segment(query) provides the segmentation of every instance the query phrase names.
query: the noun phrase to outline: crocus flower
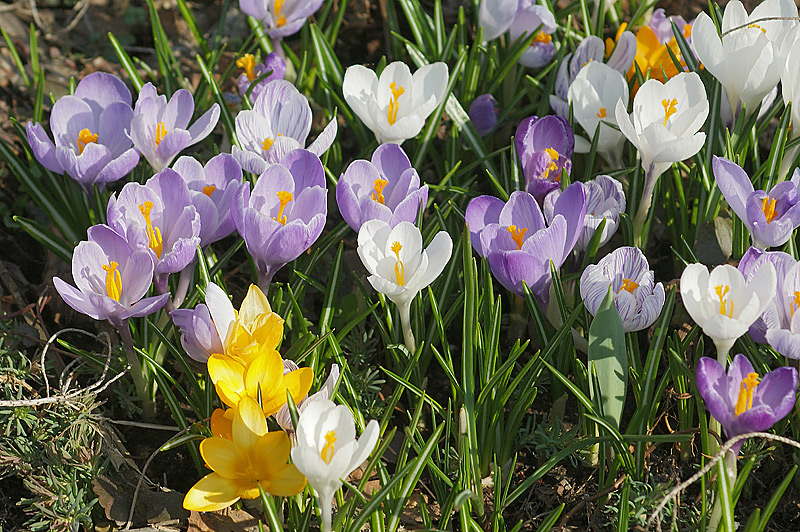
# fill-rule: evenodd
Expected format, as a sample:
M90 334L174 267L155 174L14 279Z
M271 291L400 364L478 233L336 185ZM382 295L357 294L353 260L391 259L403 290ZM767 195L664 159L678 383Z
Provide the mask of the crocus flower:
M608 56L606 65L616 70L622 74L626 73L633 62L636 52L636 39L632 32L624 31L625 23L617 33L616 44L609 39L605 45L599 37L591 35L582 40L574 52L566 55L559 66L554 89L555 94L549 96L550 106L557 114L565 119L569 118L569 99L568 94L569 88L585 64L604 61L604 53Z
M792 0L767 0L759 4L749 16L739 0L733 0L725 6L722 21L722 37L717 33L717 29L710 17L704 13L699 14L692 29L693 47L696 54L708 72L718 79L724 88L734 117L744 108L749 115L757 108L758 104L776 85L780 79L786 59L781 53L783 40L795 24L798 13L797 7Z
M240 0L240 9L244 13L262 21L269 36L274 39L278 39L295 34L305 23L307 18L313 14L321 7L323 0Z
M738 268L748 281L764 264L770 263L775 267L777 274L776 297L772 300L763 313L749 329L749 333L753 340L760 343L768 343L779 353L789 358L800 359L800 313L796 312L800 305L800 264L789 254L782 252L767 252L751 247L740 260Z
M675 39L671 22L674 22L677 28L687 39L691 37L691 25L687 23L681 15L667 17L663 8L659 8L654 10L648 25L658 40L662 44L668 44L671 40Z
M791 120L795 127L791 127L791 139L800 138L800 127L797 126L800 122L800 25L796 25L784 41L782 53L786 58L785 64L781 76L781 87L784 104L793 103ZM799 148L795 147L784 154L779 174L779 180L784 179L796 158Z
M297 467L308 479L309 484L317 491L319 498L323 532L331 532L331 516L333 496L353 470L366 460L376 445L379 435L379 426L376 420L370 420L360 438L356 439L354 418L347 406L335 404L328 399L319 399L311 402L300 416L297 429L297 444L291 451L292 460Z
M288 497L300 493L305 486L306 480L295 465L287 463L292 446L287 435L284 431L268 432L266 420L257 402L249 398L244 398L235 410L230 440L215 435L200 442L200 452L207 467L213 471L195 484L186 495L183 504L185 509L199 511L214 511L229 507L241 498L254 499L260 496L259 486L272 495Z
M412 75L407 65L399 61L388 64L378 79L374 71L360 65L351 65L345 72L342 89L345 100L354 112L375 135L378 143L392 143L401 144L404 140L415 137L421 130L425 123L425 119L442 103L448 80L448 68L445 63L439 62L421 67Z
M772 264L764 264L747 283L742 273L731 265L718 265L710 274L703 264L691 264L684 269L680 282L680 289L685 308L692 318L715 343L720 362L724 362L730 349L737 338L743 335L764 311L775 296L776 286L776 271Z
M190 194L185 182L177 172L168 168L150 178L145 185L133 182L126 184L118 195L110 197L107 209L108 224L128 240L134 248L148 250L155 265L154 278L156 289L161 293L168 292L168 275L182 270L194 259L200 240L200 216L191 202Z
M339 366L333 363L330 374L320 389L316 393L301 400L297 405L298 413L302 414L313 401L324 399L331 399L335 387L339 379L340 373ZM274 417L283 430L289 433L294 433L294 428L289 409L287 404L282 407ZM292 361L288 360L284 360L284 374L298 369L298 366Z
M283 79L285 73L286 67L285 61L275 52L271 52L266 57L263 63L256 63L255 57L251 54L245 54L236 61L236 66L245 70L237 79L237 85L240 96L244 98L254 81L263 75L269 73L265 78L255 85L250 93L250 101L255 100L266 85L270 82L276 80Z
M670 26L668 21L655 19L659 26L656 30L651 25L641 27L636 34L636 44L635 67L633 64L628 72L628 78L632 79L636 74L636 66L642 74L663 82L673 77L685 69L685 61ZM691 25L685 24L683 32L684 38L690 40L691 32ZM665 32L664 24L668 25L670 38L663 42L662 38ZM671 57L670 52L677 58L681 66L680 71Z
M374 219L386 221L393 227L403 221L414 223L421 205L423 211L427 203L428 185L420 186L419 176L401 147L395 144L384 144L375 149L371 161L358 160L351 163L339 179L336 189L337 203L342 216L351 228L358 232L364 222Z
M283 80L276 80L267 84L254 100L252 110L240 111L235 120L236 133L243 149L233 146L232 153L244 170L259 175L266 171L269 166L278 162L287 154L295 149L304 148L312 125L312 116L309 102L290 82ZM319 157L330 147L337 134L337 125L335 116L316 139L306 148Z
M116 181L131 171L138 164L139 154L133 147L129 134L133 112L130 92L123 82L111 74L96 72L85 77L78 84L73 95L63 96L54 105L49 119L55 143L48 137L41 124L29 122L26 127L28 141L37 160L47 169L60 174L65 172L78 182L88 194L95 182L102 188L108 182Z
M586 308L594 317L611 286L616 307L622 320L625 333L645 329L652 325L661 313L665 300L665 293L662 283L654 283L654 274L641 250L636 247L625 246L615 250L601 259L597 265L588 265L580 279L580 292Z
M509 30L511 41L515 40L525 33L539 29L528 49L524 51L519 60L520 64L533 68L538 68L548 63L555 56L555 48L552 42L551 34L558 28L552 12L544 6L538 5L532 0L484 0L480 3L479 14L479 24L483 31L482 36L485 41L491 41Z
M231 154L221 153L209 160L205 166L192 157L184 156L178 159L173 166L173 170L179 174L187 184L192 203L199 214L201 222L200 237L200 245L204 247L229 235L236 229L230 211L231 200L238 190L238 185L242 184L242 170Z
M119 328L128 318L148 315L162 308L166 302L168 294L143 298L152 284L153 272L153 262L149 253L144 250L132 248L124 238L106 225L96 225L88 229L88 240L80 242L73 252L72 261L72 275L77 288L57 277L53 279L56 290L70 307L97 320L108 320Z
M521 161L526 183L525 190L534 196L540 204L548 193L560 187L562 171L571 172L571 158L574 146L574 135L568 122L560 116L551 115L540 118L533 116L522 121L517 128L515 134L515 140L517 151Z
M174 323L179 329L181 333L181 343L188 356L199 362L205 363L213 353L224 353L224 349L208 307L204 304L199 304L193 309L177 309L172 311L170 315Z
M645 173L645 180L640 205L634 220L635 235L641 235L652 199L652 193L658 178L672 164L695 155L705 143L705 133L699 131L708 116L709 106L703 83L695 72L685 73L681 72L663 84L655 79L649 80L642 85L634 98L632 115L628 115L626 103L621 100L617 102L615 110L616 119L621 131L638 150Z
M194 102L191 93L185 89L179 89L167 100L166 95L158 95L156 89L150 82L142 87L137 100L131 125L131 135L134 145L147 160L155 172L159 172L170 164L176 155L184 149L206 138L216 126L220 112L218 104L214 103L209 110L189 126L194 110Z
M550 261L558 269L570 254L581 233L586 209L586 196L582 183L572 183L560 196L555 203L553 220L548 227L537 201L529 193L518 191L512 193L507 203L491 196L481 196L470 201L465 216L470 231L473 248L488 260L492 273L505 288L519 295L524 296L523 281L527 284L542 308L547 308L551 283Z
M606 221L598 246L602 246L609 241L616 231L619 225L619 214L626 211L626 200L621 183L612 177L605 175L599 175L594 179L583 183L586 196L586 212L581 233L574 247L575 252L583 252L587 247L597 229L602 221ZM561 193L557 188L544 199L543 212L548 223L552 223L555 213L555 204Z
M259 286L266 293L275 272L307 250L319 236L324 228L327 212L325 180L321 162L315 154L306 150L299 149L291 152L277 163L270 166L259 178L251 192L249 183L244 184L233 199L231 210L238 231L245 241L248 251L255 260L259 276Z
M490 94L482 94L475 98L470 106L468 114L472 123L479 135L485 136L492 132L497 126L499 117L502 112L496 99Z
M727 373L720 362L706 356L701 358L696 369L696 384L710 414L720 423L729 439L741 434L768 430L778 421L790 413L794 406L799 374L795 368L783 367L770 371L761 378L745 355L739 354L734 357ZM737 456L744 441L738 441L730 450Z
M786 243L800 224L800 170L796 170L791 180L778 183L768 193L762 190L755 191L751 181L744 170L736 164L724 158L714 156L712 166L717 185L733 211L746 225L753 240L753 246L762 249L779 246Z
M374 289L384 294L398 306L405 337L405 343L410 352L415 352L415 343L410 327L410 308L411 302L418 292L428 286L439 276L450 259L452 252L452 240L447 232L441 231L436 234L427 248L422 248L422 236L420 230L410 222L401 222L393 227L383 220L369 220L362 225L358 235L358 254L370 275L367 279Z
M614 168L622 167L622 153L625 137L616 127L616 117L613 111L618 101L628 102L628 85L624 76L616 70L600 62L592 62L585 65L569 88L568 99L572 104L574 117L586 132L591 140L600 127L597 146L597 152L604 156Z

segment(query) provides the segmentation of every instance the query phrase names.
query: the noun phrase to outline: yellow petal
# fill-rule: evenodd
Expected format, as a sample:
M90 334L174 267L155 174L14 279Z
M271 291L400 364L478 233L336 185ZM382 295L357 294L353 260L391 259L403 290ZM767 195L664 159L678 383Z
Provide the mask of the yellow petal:
M262 487L269 493L273 495L282 496L286 497L295 495L301 492L305 486L306 482L306 478L299 472L294 464L287 464L286 466L275 472L270 477L268 487L262 480Z
M223 382L230 388L237 391L243 391L244 387L244 366L233 358L225 355L215 354L208 359L207 366L210 378L214 384Z
M268 478L276 472L280 470L287 464L291 448L291 443L287 434L281 430L264 434L258 441L255 447L253 456L251 457L256 476L260 479Z
M232 441L219 437L213 437L203 440L200 444L200 452L208 467L219 475L228 479L236 479L246 470L249 464L247 458Z
M283 326L284 320L275 313L260 315L252 322L251 331L253 341L265 347L272 349L276 349L283 336Z
M266 419L258 403L253 399L247 396L243 396L238 405L236 414L233 421L232 430L233 441L245 456L252 457L255 448L260 437L267 433L267 428Z
M254 321L259 314L267 314L272 312L271 308L266 297L256 284L251 284L247 294L242 303L239 313L239 318L246 326Z
M210 426L212 435L230 440L232 440L232 424L234 413L234 409L229 409L225 410L218 408L212 414L210 421Z
M245 386L247 395L254 398L258 398L259 388L260 387L262 402L267 399L272 397L280 386L283 378L283 361L277 351L265 348L260 350L258 356L248 365L245 377Z
M313 382L313 370L310 368L300 368L285 375L283 381L284 386L288 389L295 403L299 403L308 393Z
M191 488L184 498L183 505L185 509L199 511L213 511L222 509L232 505L240 498L237 494L240 490L239 484L223 477L216 473L211 473L200 480Z

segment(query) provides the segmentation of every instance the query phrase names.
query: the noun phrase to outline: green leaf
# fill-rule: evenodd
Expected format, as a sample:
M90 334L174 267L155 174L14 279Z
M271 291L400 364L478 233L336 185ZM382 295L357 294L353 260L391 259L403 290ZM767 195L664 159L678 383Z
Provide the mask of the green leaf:
M618 429L624 405L628 378L628 369L625 337L622 321L615 306L613 293L610 286L608 292L601 305L589 329L589 339L588 362L590 368L594 366L596 372L599 389L590 388L592 400L596 405L600 401L604 417Z

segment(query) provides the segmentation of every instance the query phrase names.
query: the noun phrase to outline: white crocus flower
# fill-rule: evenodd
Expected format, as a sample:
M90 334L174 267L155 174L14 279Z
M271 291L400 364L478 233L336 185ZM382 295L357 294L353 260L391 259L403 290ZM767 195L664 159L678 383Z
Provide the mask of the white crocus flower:
M792 102L791 121L794 126L791 130L792 140L800 136L800 25L796 25L785 39L782 50L786 54L786 59L781 77L782 96L785 104ZM796 147L784 153L779 175L781 181L787 175L800 148Z
M665 83L652 79L644 83L634 97L632 114L628 115L625 101L619 100L616 105L615 116L621 131L638 150L645 173L645 181L641 200L634 221L634 234L640 238L652 199L652 193L659 176L674 163L694 156L704 145L706 134L699 131L708 116L709 105L704 86L698 74L691 72L678 74Z
M411 302L418 292L429 285L440 275L452 255L452 240L448 233L444 231L437 233L427 248L422 250L422 236L419 229L410 222L401 222L393 228L387 222L380 220L370 220L363 224L358 235L358 253L369 274L368 280L374 289L384 294L397 305L400 313L406 347L413 353L415 349L415 343L410 324L410 308Z
M323 532L331 532L331 521L332 501L335 493L353 470L366 460L376 445L379 435L379 426L377 420L371 420L367 425L360 439L356 439L355 425L353 416L348 407L335 404L327 399L311 400L299 417L297 431L297 444L291 451L292 460L299 471L305 475L310 485L317 491L319 498Z
M349 66L345 73L342 89L346 101L356 114L375 135L378 142L402 144L404 140L415 137L421 131L426 119L442 101L448 80L448 68L445 63L439 62L421 67L412 75L407 65L402 62L394 62L385 67L379 79L373 71L360 65Z
M759 103L779 82L786 58L782 45L787 33L796 22L798 9L792 0L767 0L756 7L749 16L740 0L733 0L725 8L722 21L722 36L718 34L715 25L708 15L700 13L692 27L692 44L697 56L709 72L723 85L735 119L743 106L749 115L757 108Z
M777 285L775 268L771 263L767 263L759 268L748 283L741 272L731 265L719 265L709 274L707 267L701 264L692 264L686 267L681 277L680 284L681 295L686 309L692 318L714 342L718 352L718 361L724 366L728 354L736 339L743 335L774 299Z
M617 125L614 109L617 101L628 102L629 91L626 79L619 71L601 62L592 61L583 66L568 90L568 97L573 107L574 117L591 138L600 126L597 151L604 156L614 168L622 167L622 153L625 137L618 129L602 123L606 122Z

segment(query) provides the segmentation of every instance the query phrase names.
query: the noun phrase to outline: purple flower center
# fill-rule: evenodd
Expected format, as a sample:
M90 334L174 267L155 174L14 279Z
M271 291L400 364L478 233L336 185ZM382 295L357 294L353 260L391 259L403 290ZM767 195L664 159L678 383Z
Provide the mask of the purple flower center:
M163 250L163 241L160 229L158 227L154 227L151 220L150 215L153 205L152 201L145 201L144 203L139 205L140 211L144 217L146 224L146 230L149 241L149 246L156 254L160 260Z
M80 131L77 139L77 143L79 155L83 152L86 146L90 143L96 143L98 139L98 134L92 132L87 128L85 128Z
M375 192L371 194L371 198L381 204L385 206L385 198L382 192L388 183L388 180L380 178L374 180L373 187Z
M286 191L280 191L275 194L278 196L280 203L279 211L277 217L273 218L275 220L279 222L283 225L286 225L287 221L287 217L283 213L286 206L293 198L293 193Z
M762 210L766 218L767 224L769 224L777 215L776 209L777 203L777 199L766 196L762 201Z
M557 171L558 169L556 162L559 159L560 155L556 149L550 148L546 148L545 151L551 158L551 163L544 171L541 178L547 180L549 175L550 171ZM554 181L560 182L561 176L560 174L554 177Z
M640 285L631 279L627 279L623 278L620 288L617 293L620 293L623 289L627 291L632 294Z
M757 385L760 383L758 373L750 372L741 382L737 402L735 406L735 414L737 417L752 407L753 399L753 394Z
M122 288L122 282L120 273L117 271L118 263L114 261L110 261L109 263L102 266L103 270L106 271L106 288L108 296L118 302L120 300Z
M274 14L276 18L276 27L279 28L283 27L287 22L286 17L281 13L283 5L285 0L275 0L274 7Z
M236 62L236 66L244 70L248 80L252 81L256 78L254 70L256 64L254 54L246 54L239 58Z
M216 189L216 186L212 185L207 185L202 188L203 195L204 194L210 198L213 193Z
M524 242L524 236L528 228L522 228L518 229L515 225L510 225L507 229L511 234L511 238L517 244L517 249L521 249Z
M166 135L167 131L165 126L163 122L159 122L157 126L155 141L156 146L160 145L160 143Z

